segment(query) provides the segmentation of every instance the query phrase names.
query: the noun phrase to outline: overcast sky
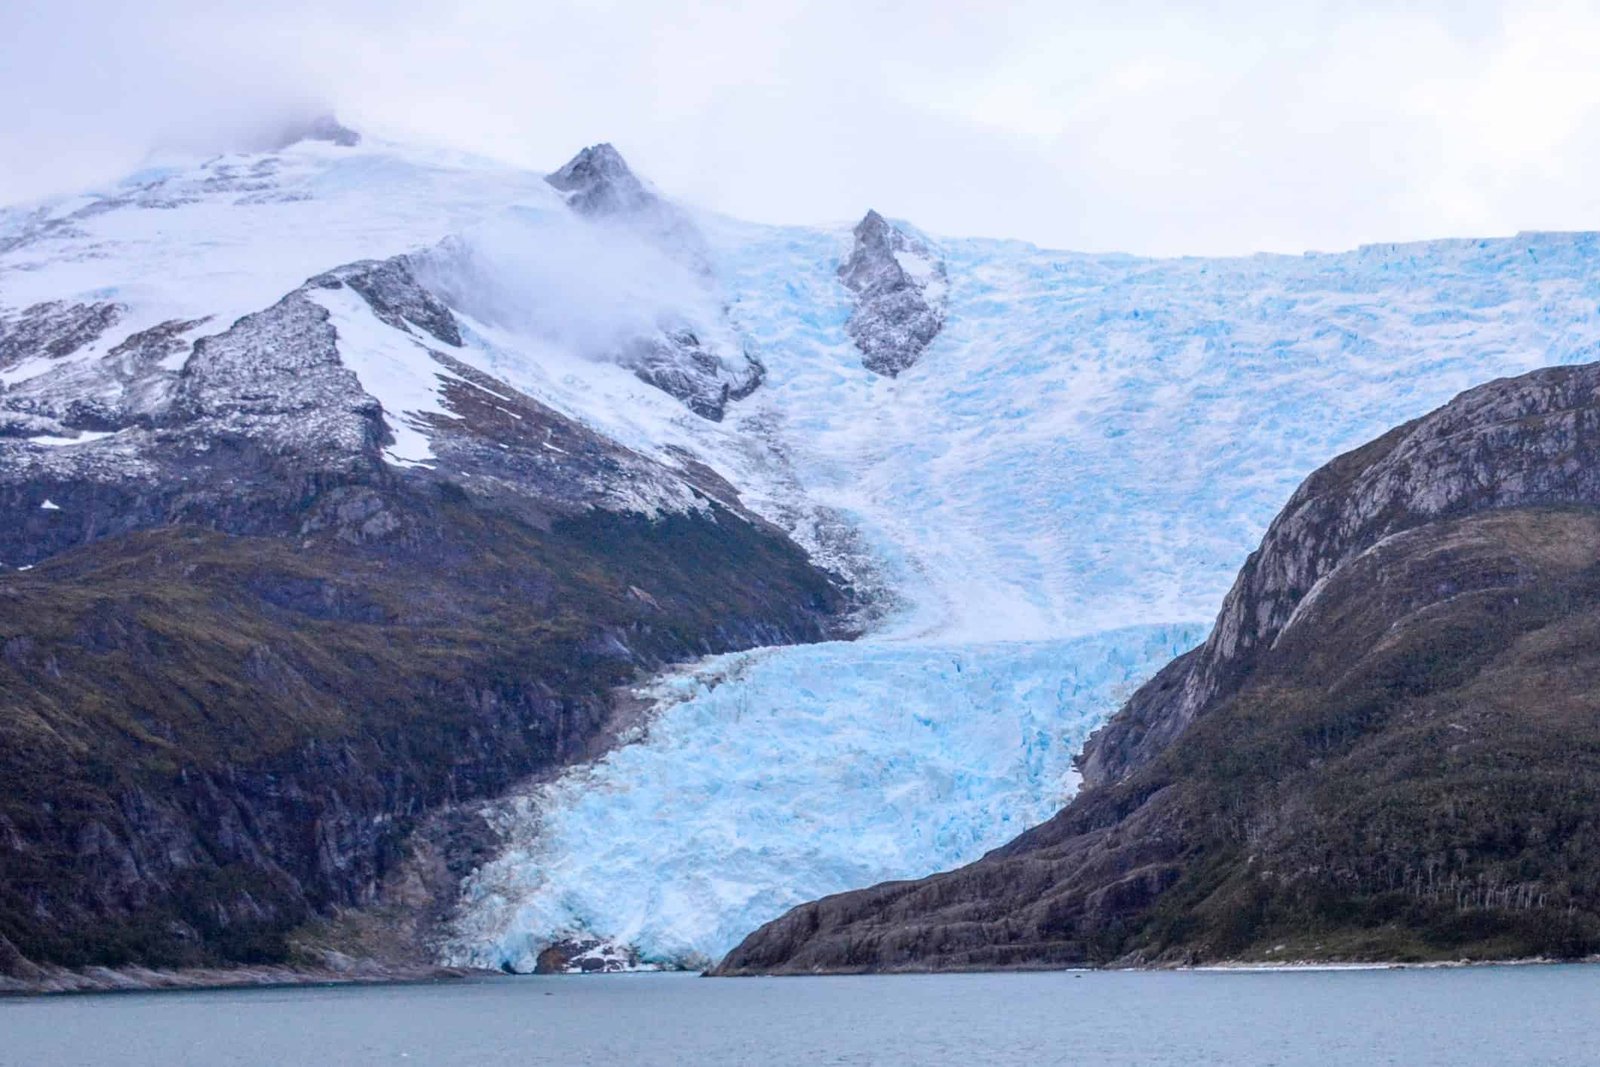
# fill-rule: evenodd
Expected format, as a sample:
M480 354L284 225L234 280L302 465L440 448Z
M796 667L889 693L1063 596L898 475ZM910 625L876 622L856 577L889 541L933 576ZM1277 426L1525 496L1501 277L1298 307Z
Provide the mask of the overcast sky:
M1600 227L1600 2L1172 2L769 0L738 2L491 0L284 0L244 3L179 0L0 0L0 201L12 202L91 186L131 170L157 145L206 149L241 143L285 114L326 106L367 134L448 144L551 170L582 144L608 139L667 193L745 218L777 222L825 222L855 218L869 205L940 234L1009 236L1057 247L1167 254L1336 249L1373 241Z

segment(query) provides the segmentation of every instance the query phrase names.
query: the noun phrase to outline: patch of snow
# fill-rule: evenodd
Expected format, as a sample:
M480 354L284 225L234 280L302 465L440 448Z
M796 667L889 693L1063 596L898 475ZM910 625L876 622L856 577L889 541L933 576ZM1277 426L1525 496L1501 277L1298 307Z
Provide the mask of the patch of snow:
M359 294L347 286L337 289L312 289L309 297L328 311L337 335L337 345L341 361L356 374L365 392L379 401L394 442L385 449L385 457L394 465L426 467L435 458L422 414L447 415L440 382L446 377L456 378L435 360L426 345L408 333L382 322Z
M911 248L901 248L894 251L895 260L915 285L923 291L924 298L932 305L942 305L947 299L949 288L947 276L941 269L941 260L930 251Z
M53 511L58 511L62 508L47 498L40 504L40 510Z
M895 250L894 255L897 262L916 284L923 286L937 274L937 261L931 257L910 249L902 249Z
M48 357L36 356L23 360L8 368L0 368L0 387L10 387L29 380L55 368L56 363Z
M114 432L88 431L79 431L77 436L69 437L50 435L41 435L29 437L25 439L29 444L45 447L56 448L90 443L114 436Z

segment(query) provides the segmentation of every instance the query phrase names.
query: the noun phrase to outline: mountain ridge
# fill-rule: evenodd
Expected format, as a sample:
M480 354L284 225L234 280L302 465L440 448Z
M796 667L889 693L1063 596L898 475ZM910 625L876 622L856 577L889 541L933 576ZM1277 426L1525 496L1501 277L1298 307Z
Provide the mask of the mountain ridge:
M848 636L849 591L703 462L662 449L646 455L608 438L493 374L458 315L419 278L428 250L328 265L272 302L220 324L216 315L137 328L173 302L30 305L0 334L0 408L9 418L0 442L0 589L10 606L1 641L0 759L9 786L0 797L0 941L7 971L18 981L61 982L56 968L309 964L326 972L336 958L300 931L401 895L423 910L400 970L425 965L430 928L449 907L452 884L403 890L405 854L449 810L591 753L605 735L629 684L669 663L755 645ZM467 855L494 836L478 814L455 815L440 848ZM233 176L208 188L240 193Z

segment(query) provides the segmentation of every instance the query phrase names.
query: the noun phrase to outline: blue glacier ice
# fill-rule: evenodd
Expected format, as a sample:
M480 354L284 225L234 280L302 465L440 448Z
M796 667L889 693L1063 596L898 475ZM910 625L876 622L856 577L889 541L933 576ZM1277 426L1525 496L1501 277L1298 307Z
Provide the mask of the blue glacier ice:
M881 641L771 649L718 657L659 682L653 693L662 704L639 739L518 799L507 812L508 848L468 881L458 959L528 972L552 935L591 936L632 945L646 961L679 965L711 962L749 931L750 925L818 895L963 862L1045 818L1071 796L1077 781L1070 762L1087 735L1135 684L1204 635L1200 626L1138 627L1064 641L942 646Z
M650 413L650 398L618 400L580 374L528 370L527 385L626 440L691 449L737 484L747 500L889 605L860 641L726 656L657 680L648 690L658 708L633 743L522 794L500 812L507 847L466 883L450 959L527 970L542 946L567 936L630 944L648 962L679 966L717 958L754 927L805 898L965 863L1054 811L1074 790L1071 755L1132 687L1202 636L1234 574L1296 483L1328 459L1488 378L1600 357L1600 247L1594 234L1530 234L1508 239L1368 247L1342 254L1163 260L1054 252L1015 242L938 240L950 282L947 325L917 363L893 380L866 372L843 329L852 307L834 272L849 247L848 229L778 228L702 219L733 323L761 351L768 382L716 428Z

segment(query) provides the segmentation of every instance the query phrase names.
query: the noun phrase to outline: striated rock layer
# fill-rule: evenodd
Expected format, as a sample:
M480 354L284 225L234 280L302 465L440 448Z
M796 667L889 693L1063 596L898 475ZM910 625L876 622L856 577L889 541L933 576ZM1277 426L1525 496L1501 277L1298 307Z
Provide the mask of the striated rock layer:
M1149 681L1087 746L1084 791L1057 816L963 869L806 903L748 937L716 970L722 974L1034 967L1246 959L1407 959L1586 955L1600 949L1600 424L1600 366L1585 365L1490 382L1334 461L1305 480L1240 573L1209 640Z

